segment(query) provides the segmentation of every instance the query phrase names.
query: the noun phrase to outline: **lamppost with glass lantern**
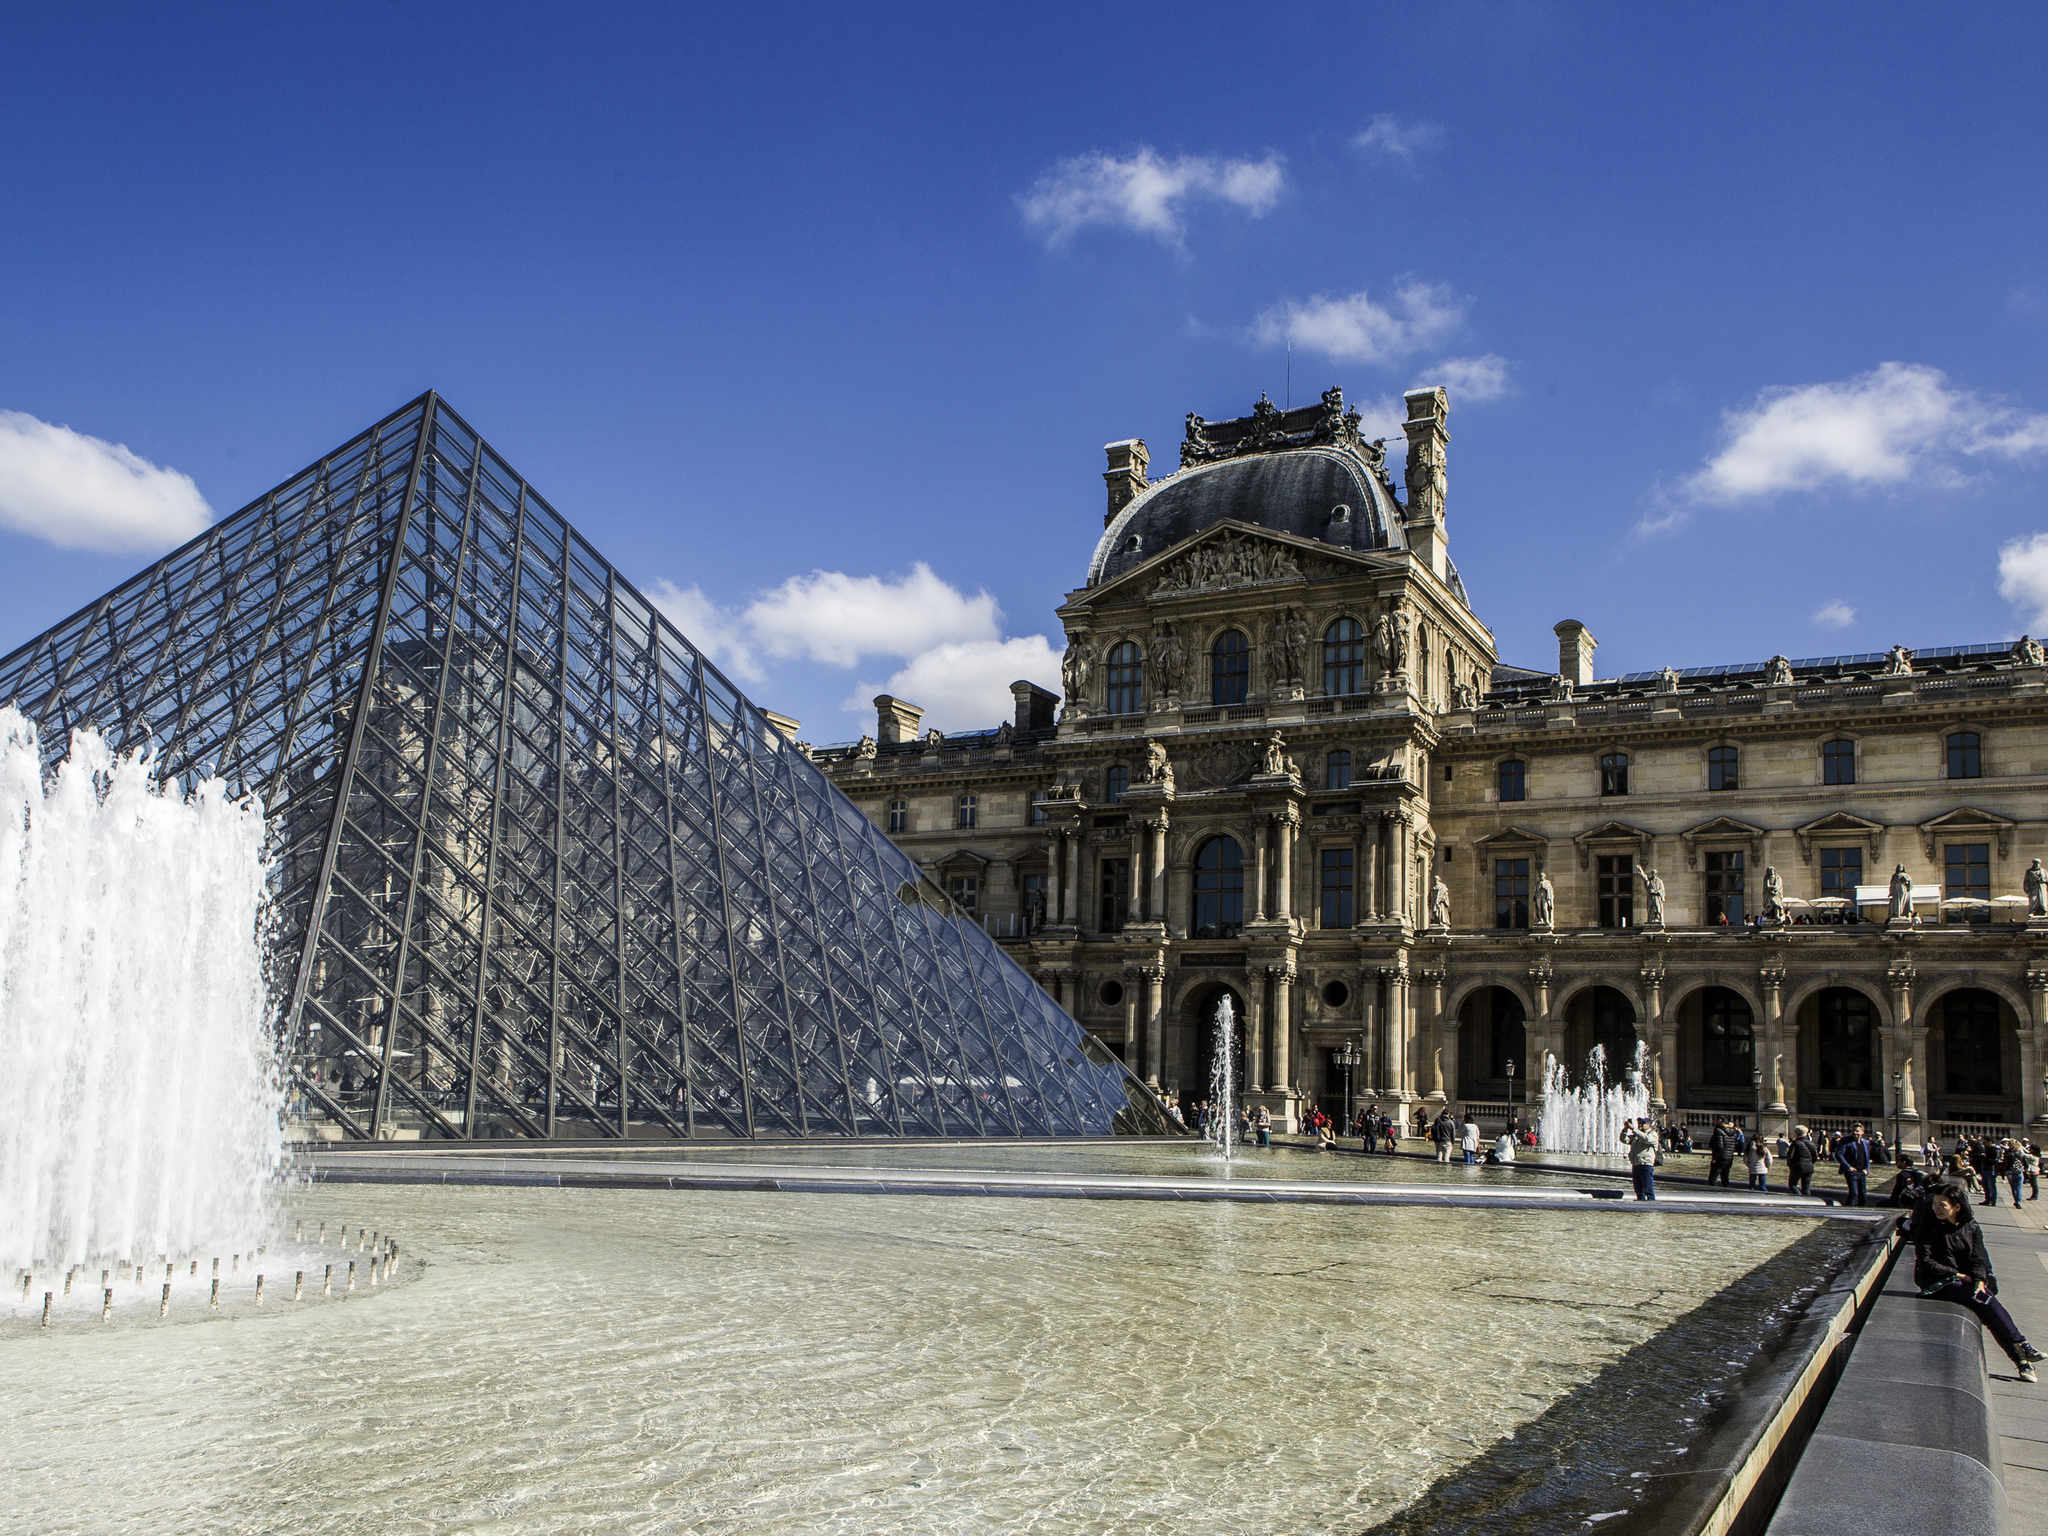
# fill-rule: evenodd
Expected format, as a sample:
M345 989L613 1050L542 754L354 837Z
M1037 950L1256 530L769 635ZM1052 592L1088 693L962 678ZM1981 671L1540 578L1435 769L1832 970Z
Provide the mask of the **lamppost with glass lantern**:
M1344 1099L1343 1103L1346 1128L1355 1114L1355 1106L1353 1102L1353 1070L1362 1062L1362 1056L1353 1038L1346 1038L1342 1044L1334 1053L1334 1061L1344 1072Z
M1895 1160L1898 1154L1900 1130L1900 1111L1903 1083L1903 1072L1895 1071L1891 1074L1892 1096L1893 1153Z
M1753 1107L1755 1118L1753 1129L1760 1133L1763 1116L1763 1073L1760 1065L1752 1067Z
M1516 1065L1511 1057L1505 1063L1505 1073L1508 1084L1508 1106L1510 1111L1509 1120L1511 1128L1519 1123L1516 1113L1515 1087Z

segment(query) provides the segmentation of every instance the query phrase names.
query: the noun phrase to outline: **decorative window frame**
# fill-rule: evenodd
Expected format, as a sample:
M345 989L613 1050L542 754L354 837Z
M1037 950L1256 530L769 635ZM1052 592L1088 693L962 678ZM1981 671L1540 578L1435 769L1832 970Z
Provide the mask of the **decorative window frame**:
M1262 653L1258 638L1258 625L1241 614L1217 619L1205 633L1199 654L1203 685L1201 692L1204 698L1213 698L1215 646L1225 634L1234 631L1243 635L1246 643L1245 657L1246 663L1246 705L1264 696L1265 682L1262 672ZM1243 706L1204 704L1189 707L1204 708L1237 708Z
M1592 786L1594 798L1609 800L1633 798L1637 792L1637 775L1640 765L1638 751L1623 743L1617 742L1595 746L1591 754L1594 769ZM1618 754L1626 759L1627 787L1621 794L1608 794L1604 787L1604 759Z
M1746 745L1737 738L1722 735L1708 741L1699 754L1700 792L1716 794L1742 792L1745 769ZM1731 789L1715 789L1712 783L1711 753L1723 749L1732 750L1735 755L1736 784Z
M1983 723L1974 719L1957 719L1944 724L1935 733L1937 780L1946 783L1968 783L1977 781L1969 779L1951 779L1948 774L1948 738L1959 732L1976 733L1979 743L1979 780L1993 777L1992 741L1994 733Z
M1821 737L1815 742L1812 760L1813 784L1818 788L1835 789L1859 787L1864 783L1863 737L1860 733L1847 730L1835 730ZM1852 748L1852 769L1855 783L1849 785L1828 784L1825 778L1825 762L1824 753L1826 746L1835 741L1848 741ZM1943 766L1945 771L1945 742L1942 750Z
M1572 841L1577 851L1579 866L1582 871L1591 869L1591 859L1597 854L1629 853L1635 856L1639 866L1647 864L1653 847L1654 833L1619 820L1610 820L1574 836Z
M1520 751L1506 751L1497 756L1491 761L1488 790L1491 796L1489 803L1499 805L1516 805L1528 803L1531 759L1528 753ZM1519 800L1500 800L1499 795L1501 766L1511 761L1521 762L1523 770L1523 797ZM1596 762L1596 779L1598 771Z
M1472 910L1488 915L1487 931L1491 931L1494 894L1494 861L1498 858L1528 858L1530 862L1530 889L1532 904L1537 877L1547 868L1551 841L1546 835L1512 824L1471 843L1474 867L1472 896L1479 903Z
M1974 807L1958 807L1919 824L1917 828L1926 857L1932 862L1940 862L1936 857L1937 845L1952 842L1994 840L2000 860L2009 859L2018 824L2015 820Z
M1865 849L1865 870L1875 869L1879 850L1886 828L1882 823L1845 811L1836 811L1793 829L1793 834L1803 863L1812 866L1817 848L1861 845Z
M1700 869L1699 854L1704 850L1744 849L1749 853L1748 864L1757 868L1760 876L1763 862L1763 847L1767 834L1766 829L1730 816L1718 816L1682 831L1679 835L1685 849L1688 869Z

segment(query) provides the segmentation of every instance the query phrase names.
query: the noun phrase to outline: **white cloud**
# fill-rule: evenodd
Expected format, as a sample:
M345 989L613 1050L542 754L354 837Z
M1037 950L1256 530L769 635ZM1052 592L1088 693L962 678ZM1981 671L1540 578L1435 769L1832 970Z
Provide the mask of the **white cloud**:
M947 641L994 641L1000 634L1000 613L994 598L984 590L969 596L938 577L925 562L918 562L903 577L883 578L820 570L792 578L755 598L742 615L747 634L767 653L778 658L801 658L837 666L854 666L865 656L911 656Z
M1445 136L1441 125L1428 121L1403 122L1390 114L1380 114L1373 117L1365 128L1352 138L1353 147L1368 155L1396 162L1404 166L1412 166L1419 154L1438 145Z
M1425 384L1442 386L1448 390L1453 405L1486 403L1505 397L1511 390L1508 360L1495 353L1480 356L1445 359L1426 372Z
M716 604L695 584L683 589L664 579L649 590L649 598L690 641L732 675L744 681L759 682L765 676L746 636L741 618Z
M1305 301L1288 300L1258 315L1253 327L1254 338L1263 344L1289 343L1335 360L1372 364L1390 364L1437 343L1456 331L1464 320L1464 304L1444 285L1411 280L1402 283L1385 303L1374 300L1364 288L1348 295L1316 295Z
M862 683L843 705L851 713L869 715L874 694L889 693L922 705L926 711L921 729L935 727L945 732L991 728L1012 716L1013 702L1008 685L1022 678L1056 690L1060 675L1060 657L1043 634L1006 639L947 642L915 656L881 684Z
M1862 488L1890 486L1915 478L1953 482L1961 459L1985 454L2009 459L2048 451L2048 416L2024 412L1952 386L1940 370L1924 365L1888 362L1852 379L1762 391L1751 405L1724 414L1724 446L1687 483L1688 492L1701 501L1728 503L1789 491L1811 491L1835 482Z
M1049 246L1060 247L1086 226L1101 225L1150 235L1178 249L1183 239L1185 206L1198 201L1221 202L1258 218L1272 209L1286 184L1282 157L1270 154L1258 160L1183 156L1167 159L1145 146L1125 157L1095 152L1062 160L1016 199L1026 225L1043 236Z
M1819 627L1844 630L1854 624L1857 615L1854 607L1840 600L1831 600L1815 611L1811 617L1812 622Z
M212 511L189 476L153 464L122 446L14 411L0 411L0 525L66 548L156 553L201 533L212 520Z
M1999 593L2026 616L2026 622L2034 629L2048 629L2048 533L2037 533L2005 543L1998 552Z

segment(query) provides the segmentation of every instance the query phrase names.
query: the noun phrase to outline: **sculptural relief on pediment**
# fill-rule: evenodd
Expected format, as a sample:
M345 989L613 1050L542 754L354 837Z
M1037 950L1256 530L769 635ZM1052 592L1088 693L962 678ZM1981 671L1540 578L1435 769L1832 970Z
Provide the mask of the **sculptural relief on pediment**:
M1232 534L1204 542L1169 564L1156 578L1149 592L1155 597L1215 592L1301 580L1305 575L1301 562L1293 551L1268 541Z

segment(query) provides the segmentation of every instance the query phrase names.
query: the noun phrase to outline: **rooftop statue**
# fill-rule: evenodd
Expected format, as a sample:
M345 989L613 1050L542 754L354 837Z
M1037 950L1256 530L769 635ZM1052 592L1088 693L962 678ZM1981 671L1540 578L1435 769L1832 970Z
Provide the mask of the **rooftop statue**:
M1887 653L1884 676L1913 676L1913 653L1902 645L1894 645Z

